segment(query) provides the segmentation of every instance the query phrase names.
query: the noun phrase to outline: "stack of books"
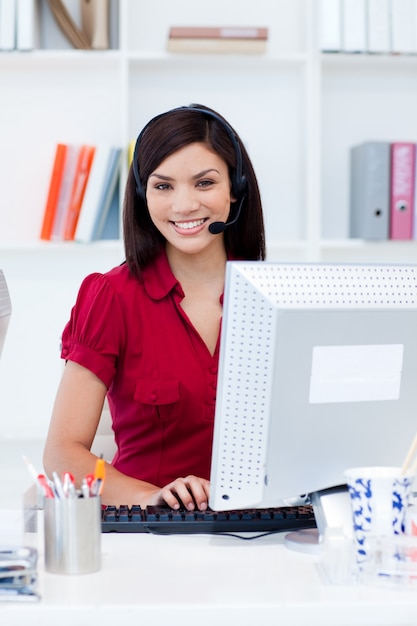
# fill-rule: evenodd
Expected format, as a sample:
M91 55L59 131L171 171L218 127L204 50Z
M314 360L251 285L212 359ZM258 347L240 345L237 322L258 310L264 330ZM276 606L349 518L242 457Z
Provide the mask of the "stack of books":
M67 41L75 48L89 50L103 50L110 48L110 34L111 20L114 16L114 8L110 9L109 0L81 0L77 2L65 0L50 0L42 3L38 0L0 0L0 51L23 50L32 50L40 47L43 39L43 29L44 14L50 11L59 29ZM113 2L111 7L116 7L117 3Z
M318 19L320 48L325 52L361 53L372 54L417 54L417 3L413 0L319 0L318 7L319 15Z
M39 19L38 8L35 0L0 0L0 51L22 50L25 51L38 47L39 41Z
M119 235L119 188L121 157L121 148L105 143L95 146L60 143L56 145L55 154L44 211L40 236L41 240L88 242L99 239L117 239Z
M190 53L219 53L254 54L265 53L267 49L268 31L267 27L212 27L190 26L176 26L170 28L167 44L167 50L171 52Z

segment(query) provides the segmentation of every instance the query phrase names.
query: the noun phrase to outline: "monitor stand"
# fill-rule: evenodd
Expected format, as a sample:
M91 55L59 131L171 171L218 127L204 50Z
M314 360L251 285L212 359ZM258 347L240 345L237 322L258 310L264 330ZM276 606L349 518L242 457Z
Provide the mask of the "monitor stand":
M310 497L311 503L313 507L317 528L315 529L307 529L288 533L285 537L285 546L289 549L312 554L318 554L321 541L327 530L338 533L347 538L352 538L352 516L350 500L348 489L346 485L341 485L324 490L313 492Z

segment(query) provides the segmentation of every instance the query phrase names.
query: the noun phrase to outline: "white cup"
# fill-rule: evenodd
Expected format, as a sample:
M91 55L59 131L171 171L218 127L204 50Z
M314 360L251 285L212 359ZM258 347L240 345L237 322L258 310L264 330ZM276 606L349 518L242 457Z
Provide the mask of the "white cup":
M403 475L400 467L360 467L346 470L344 474L348 485L353 519L353 533L355 545L356 561L360 570L367 558L369 550L369 540L374 538L389 537L403 533L405 528L406 513L414 478L413 474L407 473Z

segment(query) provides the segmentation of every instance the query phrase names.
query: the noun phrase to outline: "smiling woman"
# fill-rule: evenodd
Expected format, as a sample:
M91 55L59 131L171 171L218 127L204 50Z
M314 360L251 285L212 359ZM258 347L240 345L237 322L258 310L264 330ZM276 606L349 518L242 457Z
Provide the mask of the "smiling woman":
M44 463L47 473L71 471L79 485L85 475L94 471L96 457L90 451L106 395L110 409L117 448L114 460L107 466L102 498L104 504L156 504L164 502L175 508L182 504L190 509L207 507L216 392L225 269L227 259L263 260L265 255L263 215L257 180L245 148L236 132L218 113L201 105L191 105L166 112L153 118L139 134L126 186L124 205L124 237L126 262L106 273L86 276L62 337L62 354L66 365L57 395L44 452Z

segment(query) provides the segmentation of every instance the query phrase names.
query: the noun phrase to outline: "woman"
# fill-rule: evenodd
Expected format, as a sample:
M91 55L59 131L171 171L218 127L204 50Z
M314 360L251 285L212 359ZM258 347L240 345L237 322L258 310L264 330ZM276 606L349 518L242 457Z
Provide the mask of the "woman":
M44 452L44 464L47 474L72 472L78 486L85 475L93 471L97 459L90 451L107 393L118 450L112 464L107 466L102 498L104 504L148 505L166 503L173 508L206 509L208 503L210 466L225 269L227 259L262 260L265 256L264 227L258 184L248 155L238 136L218 113L201 105L191 105L166 112L152 119L139 134L125 192L123 221L126 262L106 273L89 275L83 282L62 339L62 357L67 361L56 399Z

